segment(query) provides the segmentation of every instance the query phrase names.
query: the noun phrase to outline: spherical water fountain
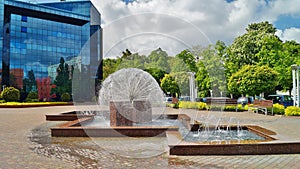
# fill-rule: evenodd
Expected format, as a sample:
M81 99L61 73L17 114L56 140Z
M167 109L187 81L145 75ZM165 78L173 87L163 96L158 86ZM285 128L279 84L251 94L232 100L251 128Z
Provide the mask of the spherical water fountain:
M131 126L135 123L148 122L152 121L152 114L160 115L164 112L165 106L163 98L164 98L163 92L158 84L154 78L148 73L142 70L134 68L129 68L125 69L122 69L110 75L103 83L99 92L99 103L100 107L109 107L110 113L110 126Z

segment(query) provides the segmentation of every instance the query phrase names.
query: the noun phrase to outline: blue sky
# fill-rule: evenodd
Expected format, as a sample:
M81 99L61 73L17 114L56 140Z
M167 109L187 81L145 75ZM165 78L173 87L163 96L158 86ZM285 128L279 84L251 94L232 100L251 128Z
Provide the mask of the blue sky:
M276 21L274 23L275 27L277 27L279 29L285 29L289 28L294 27L300 28L300 16L284 15L280 15ZM299 9L300 11L300 8Z

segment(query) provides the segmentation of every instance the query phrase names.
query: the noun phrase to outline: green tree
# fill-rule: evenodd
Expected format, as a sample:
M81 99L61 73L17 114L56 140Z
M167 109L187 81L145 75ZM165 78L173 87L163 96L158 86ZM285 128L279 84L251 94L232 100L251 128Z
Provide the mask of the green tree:
M58 65L57 71L57 75L54 81L55 86L56 84L55 92L61 95L61 94L66 93L72 93L72 77L74 69L74 67L73 66L69 66L65 61L63 57L61 57L59 67Z
M161 82L161 86L162 90L166 93L168 93L172 95L176 94L180 95L180 91L179 86L176 82L174 78L170 75L169 74L165 74L165 75Z
M276 86L278 81L277 77L278 73L271 68L267 66L249 65L245 65L237 72L232 75L228 82L228 88L230 92L236 96L245 95L252 95L250 96L258 95L262 93L269 93L273 92Z
M122 52L122 58L126 59L127 58L132 55L131 51L128 49L126 49L126 50Z
M190 75L186 72L175 72L177 73L172 73L170 74L174 79L179 88L180 92L180 95L190 95L189 81Z
M170 72L170 67L168 63L168 55L166 51L164 51L160 48L157 49L151 52L147 59L148 59L147 64L145 66L146 69L157 68L155 69L160 69L166 72Z
M195 72L195 74L198 70L198 68L197 68L195 59L194 54L191 54L193 53L189 51L191 50L186 50L188 49L184 50L180 53L177 55L175 56L177 57L181 59L182 59L182 60L187 66L188 68L189 66L190 71Z
M29 70L31 71L28 71L28 77L23 80L23 87L25 91L25 92L29 93L32 92L36 92L37 90L37 88L35 76L33 70Z
M200 97L204 97L209 96L211 88L211 83L209 75L207 71L203 62L200 62L196 65L198 65L198 71L196 75L196 79L198 90L198 94Z
M196 48L199 50L198 53L196 49L192 51L199 57L199 61L197 64L198 70L196 76L196 80L198 88L198 94L202 97L208 96L210 94L210 90L212 90L213 94L213 96L221 96L221 92L223 97L224 96L226 95L226 79L224 65L224 61L223 61L226 49L226 47L224 43L220 41L219 41L214 45L209 45L208 47L204 48Z
M269 36L271 37L265 37L262 44L261 49L256 55L260 58L258 65L266 65L272 68L278 72L278 85L275 90L283 90L287 91L287 90L291 91L292 89L292 74L291 65L295 64L296 63L300 63L300 44L299 44L294 41L287 41L283 43L278 37L274 36Z
M160 69L155 68L151 68L149 69L145 69L145 71L152 75L155 79L160 86L161 81L165 75L166 73L166 72Z
M183 61L183 60L176 56L177 57L169 57L168 61L169 65L173 65L171 66L170 67L170 73L185 72L189 72L191 71Z
M103 79L105 79L111 74L115 72L119 66L119 64L120 64L122 60L121 58L113 59L107 58L109 59L104 59L103 62Z
M280 56L281 56L276 65L274 68L279 74L279 87L283 89L284 90L288 90L291 92L293 86L292 81L292 71L291 66L296 63L298 65L300 65L300 44L294 41L286 41L283 45L282 50L280 50Z
M253 23L248 25L248 28L246 28L246 33L236 38L233 43L228 48L227 54L226 57L226 67L228 70L228 79L231 75L231 74L239 70L239 68L243 66L244 65L253 65L259 63L261 59L261 56L257 55L261 50L262 45L263 46L265 38L271 38L277 36L275 34L276 30L273 25L268 22L261 22L259 23Z
M139 53L135 53L128 56L124 57L122 57L121 60L117 66L118 66L117 69L119 70L125 68L134 68L143 69L145 68L146 56L142 55L137 54Z

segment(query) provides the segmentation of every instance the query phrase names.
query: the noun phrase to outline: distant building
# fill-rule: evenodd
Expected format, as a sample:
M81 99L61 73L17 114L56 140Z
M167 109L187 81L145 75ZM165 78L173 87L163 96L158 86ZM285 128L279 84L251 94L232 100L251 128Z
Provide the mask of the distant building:
M61 56L65 59L67 63L78 67L79 71L83 67L88 68L89 77L96 79L102 79L102 68L100 63L102 59L102 39L101 16L99 12L91 2L86 0L80 1L61 1L50 3L29 3L11 0L0 0L0 58L3 64L0 64L1 76L1 88L14 85L22 90L21 80L28 76L28 71L33 70L36 79L41 79L50 77L53 81L55 66L59 64ZM11 84L12 75L18 80L17 84Z

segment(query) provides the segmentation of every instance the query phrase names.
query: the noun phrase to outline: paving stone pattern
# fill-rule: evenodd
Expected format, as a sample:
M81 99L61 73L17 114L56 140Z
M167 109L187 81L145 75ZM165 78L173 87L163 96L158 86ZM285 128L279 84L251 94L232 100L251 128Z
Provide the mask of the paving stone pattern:
M36 108L16 109L0 109L0 117L1 121L0 126L0 169L21 168L43 168L47 169L60 168L117 168L115 169L124 168L169 168L173 169L186 168L205 168L210 169L233 168L263 168L265 169L300 168L300 154L267 155L243 156L169 156L167 152L146 158L128 157L123 157L132 150L128 147L120 146L114 148L120 151L124 151L124 156L121 156L111 151L109 142L117 141L109 138L99 139L100 143L90 138L51 138L49 128L62 122L45 122L45 114L55 114L74 110L74 106L67 106L65 107ZM219 112L184 110L167 109L167 113L178 113L187 114L196 119L200 119L204 116L211 115L226 117L234 117L239 120L241 124L255 124L264 127L277 133L274 137L280 140L289 141L300 141L300 131L298 128L300 121L300 117L267 116L250 112L225 112L222 114ZM165 149L165 138L149 138L158 145ZM128 138L124 138L124 142L133 142Z

